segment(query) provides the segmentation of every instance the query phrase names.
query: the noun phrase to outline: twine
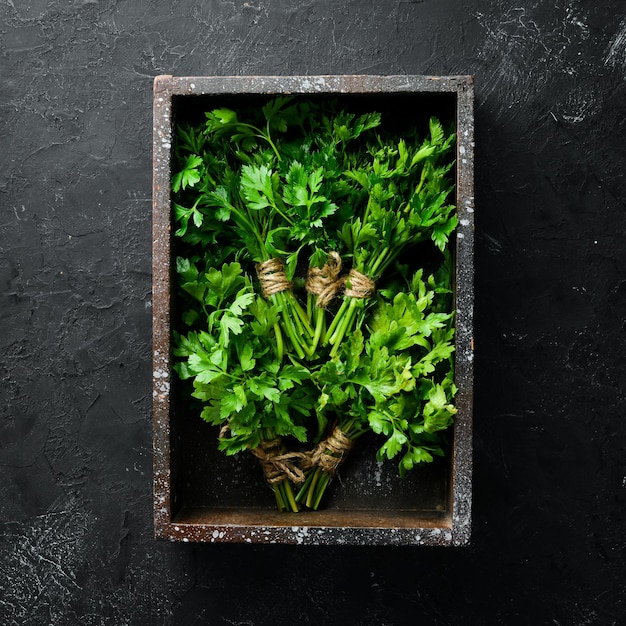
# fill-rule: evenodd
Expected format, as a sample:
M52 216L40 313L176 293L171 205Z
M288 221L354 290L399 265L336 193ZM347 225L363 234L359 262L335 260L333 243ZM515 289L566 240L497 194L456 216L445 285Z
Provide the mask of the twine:
M320 268L314 267L310 267L307 274L306 287L307 291L317 296L316 301L316 307L325 308L332 300L342 288L344 284L344 279L339 277L341 270L342 264L340 255L337 252L333 251L328 254L328 262Z
M326 307L343 287L345 296L362 299L371 298L376 290L376 283L364 274L353 268L349 271L348 276L339 277L342 266L341 258L337 252L333 251L329 253L329 261L320 268L312 267L308 270L306 285L307 291L317 296L316 305L321 308Z
M302 470L296 466L295 461L303 458L303 454L294 452L288 453L281 439L278 437L271 440L261 442L258 447L251 449L251 453L259 459L267 482L271 485L282 482L285 478L289 478L294 484L300 484L304 482L305 476Z
M340 428L336 426L328 437L317 445L312 451L307 454L303 466L305 470L315 466L319 467L329 474L333 476L338 467L351 449L353 445L353 440L346 436Z
M256 265L257 275L260 283L262 294L266 299L274 294L291 289L293 283L287 279L284 268L283 262L277 258L273 258Z
M346 284L345 295L354 298L361 298L363 299L372 297L374 295L376 288L375 282L365 275L353 268L350 271L346 280Z

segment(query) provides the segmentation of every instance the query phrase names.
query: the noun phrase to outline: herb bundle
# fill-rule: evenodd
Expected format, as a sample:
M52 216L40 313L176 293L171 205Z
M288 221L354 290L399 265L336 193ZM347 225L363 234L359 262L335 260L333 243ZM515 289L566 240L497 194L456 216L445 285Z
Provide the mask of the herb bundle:
M380 113L349 111L335 103L276 96L259 108L218 108L206 113L203 123L177 126L172 192L178 252L176 268L181 314L174 336L175 368L181 379L190 382L190 394L203 403L201 417L218 429L218 447L228 455L250 450L260 461L280 510L318 509L331 478L355 441L367 431L381 437L378 459L400 457L400 475L444 452L443 436L454 418L452 272L448 241L456 225L454 206L450 203L453 134L432 117L423 132L412 131L399 137L387 131ZM405 261L418 250L429 260L432 272Z

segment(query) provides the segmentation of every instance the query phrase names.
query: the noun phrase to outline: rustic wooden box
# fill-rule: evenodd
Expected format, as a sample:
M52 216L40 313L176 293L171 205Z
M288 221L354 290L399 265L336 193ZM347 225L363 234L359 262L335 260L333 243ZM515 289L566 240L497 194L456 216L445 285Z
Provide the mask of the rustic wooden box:
M184 77L158 76L154 81L153 178L153 351L154 495L155 537L177 541L303 544L422 545L460 546L469 543L471 519L473 359L473 168L474 134L472 77L388 76L218 77ZM400 480L395 463L378 464L373 457L374 443L362 437L335 479L342 488L329 491L324 510L280 514L253 458L226 458L219 452L205 422L187 411L172 374L170 312L174 303L172 291L172 233L170 200L171 152L174 124L222 104L286 93L320 97L358 98L391 112L409 126L419 116L432 115L457 123L457 206L459 222L455 240L457 333L455 358L458 412L453 430L450 456L414 470Z

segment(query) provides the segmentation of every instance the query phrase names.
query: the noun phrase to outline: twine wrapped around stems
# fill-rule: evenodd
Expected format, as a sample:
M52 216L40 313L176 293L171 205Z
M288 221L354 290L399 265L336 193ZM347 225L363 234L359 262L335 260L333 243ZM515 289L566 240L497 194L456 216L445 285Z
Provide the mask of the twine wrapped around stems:
M376 290L375 282L364 274L352 268L345 280L346 284L345 295L354 298L359 298L364 299L372 297Z
M270 440L260 442L259 446L250 450L253 455L259 459L266 479L269 484L273 485L281 482L287 478L296 484L301 484L305 479L305 474L296 463L302 459L304 454L295 452L287 452L285 447L280 437Z
M320 268L314 267L309 268L306 283L307 291L317 296L316 305L321 308L325 308L339 292L344 289L345 296L364 299L372 297L376 290L375 282L364 274L353 268L349 272L347 276L341 276L342 262L340 255L333 250L328 256L328 262Z
M316 267L310 267L308 271L306 283L306 290L311 293L317 296L316 301L316 306L320 308L325 308L344 286L344 279L339 276L342 266L341 256L337 252L333 251L328 254L328 262L320 268Z
M345 457L353 446L353 440L346 436L338 426L335 426L329 436L318 444L313 450L308 453L302 465L303 469L308 469L314 467L319 467L327 473L333 475Z
M293 285L292 281L288 280L285 273L284 265L281 259L274 258L257 264L256 269L261 288L262 294L266 299L274 294L291 289Z

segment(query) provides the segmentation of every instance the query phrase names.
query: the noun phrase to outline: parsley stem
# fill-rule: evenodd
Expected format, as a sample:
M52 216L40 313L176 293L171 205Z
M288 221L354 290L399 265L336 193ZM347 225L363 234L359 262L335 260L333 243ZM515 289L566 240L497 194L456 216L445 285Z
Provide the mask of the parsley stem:
M286 292L279 292L271 296L272 300L277 303L281 311L281 315L283 320L283 326L290 340L295 351L300 359L305 359L305 354L301 342L298 338L298 336L294 327L293 320L287 309L289 308L287 301Z
M288 217L282 210L278 208L277 204L274 201L271 206L273 210L275 210L284 220L287 223L291 226L295 226L293 220Z
M279 151L274 143L271 138L270 129L270 119L268 118L266 122L266 131L264 137L268 142L272 148L276 156L278 161L281 161L281 157Z
M280 483L284 488L286 499L292 512L299 512L299 506L294 496L291 484L287 478Z
M318 510L319 506L332 477L328 472L322 471L319 481L319 485L312 505L313 510Z
M306 310L307 316L310 320L312 318L313 304L313 296L311 292L307 292L307 299Z
M303 332L307 334L311 338L314 336L315 332L311 324L310 319L306 312L295 297L294 297L292 302L293 308L296 314L296 318L301 322L303 328Z
M329 343L337 327L341 321L346 310L348 308L350 299L348 297L344 297L341 305L327 330L325 344Z
M332 346L330 353L331 358L335 357L339 350L344 337L352 325L352 322L355 317L357 308L362 301L360 298L350 298L350 302L347 310L342 317L341 323L337 327L329 341Z
M285 503L281 492L279 484L273 485L273 489L277 505L278 510L281 512L286 509Z
M316 350L322 336L324 328L324 323L326 318L324 309L321 307L317 307L315 313L316 320L315 327L315 332L311 346L311 354L315 353Z
M372 277L376 276L380 269L381 264L382 264L388 259L386 258L389 254L390 250L389 246L383 247L383 249L367 273L368 276Z
M424 183L426 178L427 170L426 165L424 165L421 172L420 180L413 194L413 196L418 195L420 192Z
M266 125L266 132L256 126L252 124L247 123L243 122L237 122L236 125L242 127L246 127L256 132L252 133L258 138L263 139L268 142L278 160L281 160L281 158L277 148L273 141L271 139L269 129L269 119Z
M308 490L307 499L305 504L309 508L313 508L313 504L315 499L316 491L317 484L323 471L321 467L316 467L311 483Z
M275 322L274 326L274 330L276 339L276 356L278 361L281 363L284 355L284 343L281 329L279 324Z
M259 242L261 250L265 250L265 242L259 232L258 226L255 222L255 220L246 207L245 213L238 208L231 204L229 207L230 211L236 216L234 220L238 227L245 231L250 231Z
M304 325L303 325L302 321L298 315L297 314L293 315L293 319L294 325L301 338L305 333ZM292 312L295 312L295 308L294 311Z
M371 207L371 203L372 197L368 193L368 199L364 214L361 220L361 229L366 224L369 218L369 215Z
M315 475L315 472L312 468L307 474L306 478L295 497L296 502L300 503L303 498L308 495L309 488L312 481Z

